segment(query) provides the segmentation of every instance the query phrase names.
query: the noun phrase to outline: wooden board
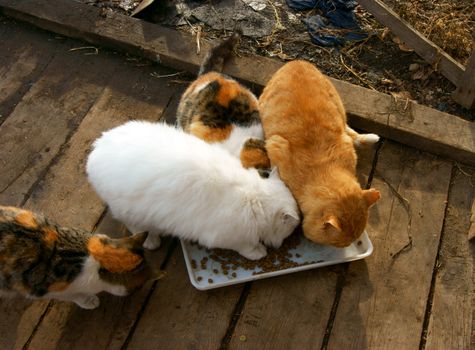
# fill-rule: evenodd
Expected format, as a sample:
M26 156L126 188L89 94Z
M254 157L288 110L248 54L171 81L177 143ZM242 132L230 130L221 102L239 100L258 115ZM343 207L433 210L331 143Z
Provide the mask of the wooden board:
M351 85L341 81L338 87L349 113L349 122L352 126L365 130L370 130L385 137L431 153L436 154L465 163L475 165L475 124L452 115L434 110L428 107L404 99L396 99L391 96Z
M467 65L464 73L457 85L457 89L454 93L452 97L459 103L465 107L470 108L475 107L475 45L471 55L471 56L467 63Z
M36 185L46 174L49 168L61 158L61 154L67 149L67 144L75 129L102 90L102 86L111 74L111 70L106 66L99 70L92 62L88 62L82 55L69 53L65 49L67 54L59 55L50 63L36 83L28 92L0 128L0 138L2 142L0 149L0 162L2 169L0 203L12 205L23 205L34 210L38 210L64 224L75 221L80 227L92 228L98 216L87 216L67 210L80 203L68 201L68 197L60 201L54 196L62 185L69 185L80 192L81 186L75 187L74 183L62 184L52 181L48 188L40 188ZM32 302L19 298L14 301L0 299L0 335L0 348L4 349L21 348L27 343L30 336L47 309L48 302L42 301ZM100 63L102 58L95 58L94 63ZM34 189L36 198L30 197ZM88 206L87 200L81 205Z
M106 13L95 7L68 0L52 0L47 2L31 0L18 1L14 0L0 0L0 8L5 14L34 24L43 28L63 34L80 38L96 44L109 46L142 56L177 69L196 73L199 65L211 45L203 41L201 54L197 56L195 39L190 35L115 13ZM475 124L453 116L418 104L412 101L396 100L391 96L357 86L335 79L331 79L340 93L353 125L361 129L379 133L383 136L415 147L469 164L475 164ZM233 58L226 66L224 72L248 83L264 86L275 71L284 64L275 60L262 57Z
M150 76L151 69L136 69L121 62L119 58L114 60L110 59L107 64L115 66L117 72L114 77L107 85L103 93L91 109L71 139L68 151L51 170L51 174L40 187L43 190L57 183L73 183L74 187L52 193L59 203L64 199L77 204L73 206L69 206L69 210L84 215L95 213L98 208L103 209L103 204L88 184L85 172L85 164L91 144L102 132L132 119L149 120L159 120L174 91L168 84L167 79L157 80ZM29 349L48 349L55 348L82 349L100 346L109 349L120 349L153 284L149 285L129 298L115 298L105 294L101 299L105 303L95 311L82 310L72 303L55 302L43 319L30 341ZM120 235L125 229L117 223L111 225L110 218L97 228L113 236L116 229ZM163 249L157 253L155 264L160 265L168 248L165 243ZM46 204L47 197L37 201L39 208ZM67 221L73 224L81 224L74 219ZM158 69L160 74L170 73L163 69ZM31 197L35 197L35 191Z
M373 255L365 260L351 263L344 283L328 345L328 349L364 349L368 348L391 349L417 349L420 343L427 301L441 233L452 167L451 163L436 158L401 145L389 142L380 151L372 186L381 191L381 200L371 209L368 229L375 248Z
M468 235L468 239L471 240L474 238L475 238L475 200L474 198L472 205L471 215L471 219L470 221L471 223Z
M230 349L247 349L251 343L254 349L298 349L320 349L325 335L327 325L331 312L337 286L338 276L344 273L343 266L332 267L306 271L256 282L252 283L249 295L230 342Z
M13 20L4 18L1 23L0 41L2 44L2 55L0 55L0 125L5 121L7 117L41 74L44 69L54 56L58 47L54 39L54 35L50 33L46 37L51 40L45 40L45 34L43 33L29 31L25 32L23 29L25 25L17 25Z
M458 85L464 72L464 67L439 47L425 37L404 20L381 0L358 0L359 3L380 22L388 28L419 55L431 64L449 80L455 85Z
M177 246L173 255L166 265L167 277L159 281L137 326L128 344L127 349L138 349L142 350L151 349L218 349L225 334L233 312L242 290L242 286L233 286L207 291L198 291L190 284L183 257L181 247Z
M103 89L113 71L104 55L92 56L86 56L79 52L68 52L70 45L65 45L62 52L55 57L38 80L30 89L0 128L0 137L2 144L0 151L0 164L2 164L2 174L0 181L1 203L11 205L20 205L28 199L32 188L41 178L47 169L57 161L58 155L66 150L68 142L77 127Z
M257 349L296 348L300 349L321 348L325 337L328 323L331 317L332 307L339 287L339 282L345 273L345 265L331 267L307 271L260 281L253 283L240 317L230 342L230 349L247 349L250 343ZM359 152L358 171L361 183L365 186L373 165L374 149L368 148Z
M426 349L473 349L474 344L470 342L475 327L472 313L474 309L474 279L475 245L467 240L467 233L469 229L472 202L475 197L475 169L456 169L451 186L447 211L438 262L427 336L426 343Z

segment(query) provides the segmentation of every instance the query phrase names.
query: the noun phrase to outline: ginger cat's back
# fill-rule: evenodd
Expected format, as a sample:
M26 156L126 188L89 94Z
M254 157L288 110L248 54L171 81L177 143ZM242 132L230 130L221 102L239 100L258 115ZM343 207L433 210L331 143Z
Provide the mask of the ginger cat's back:
M297 191L304 182L304 178L310 176L317 176L321 170L319 166L327 162L339 163L354 170L356 166L356 155L351 138L344 133L346 125L346 115L341 101L335 88L323 75L310 64L302 61L294 61L287 64L276 73L259 99L261 113L266 139L276 135L282 136L291 144L291 148L299 150L298 156L291 159L295 168L294 177L302 177L301 181L292 181L292 186ZM314 153L318 151L318 156Z
M311 64L301 61L293 61L283 66L270 80L259 100L259 109L266 138L266 147L272 164L278 166L281 177L293 193L302 211L304 220L303 227L305 236L316 242L343 247L348 245L362 233L366 224L369 206L379 199L379 192L372 190L362 190L357 182L355 172L357 158L353 143L362 136L350 129L346 124L346 114L340 98L336 90L329 80Z

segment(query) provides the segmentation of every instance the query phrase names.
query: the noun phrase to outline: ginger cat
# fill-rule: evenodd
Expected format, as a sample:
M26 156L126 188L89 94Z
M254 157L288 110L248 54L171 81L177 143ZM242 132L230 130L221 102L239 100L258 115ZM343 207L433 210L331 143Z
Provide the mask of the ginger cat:
M346 113L337 91L328 79L311 64L303 61L293 61L285 65L275 73L265 88L259 100L259 109L266 138L266 148L272 165L278 167L280 175L295 197L303 215L303 231L305 236L316 243L342 247L348 246L362 234L366 226L368 215L368 208L380 198L380 192L374 189L362 190L355 176L357 158L354 145L370 144L378 141L379 137L374 134L359 134L347 126Z
M213 48L205 58L201 66L198 78L185 91L180 101L177 111L177 123L184 130L209 143L217 143L240 159L244 168L256 168L262 176L267 177L269 173L270 163L265 150L262 127L257 107L258 101L254 94L240 83L221 73L224 64L231 55L240 38L240 32L236 31L229 38Z

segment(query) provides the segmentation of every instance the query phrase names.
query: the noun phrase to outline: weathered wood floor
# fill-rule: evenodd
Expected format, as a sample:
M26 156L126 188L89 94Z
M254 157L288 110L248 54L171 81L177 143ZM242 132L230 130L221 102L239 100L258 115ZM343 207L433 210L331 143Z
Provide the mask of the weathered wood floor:
M102 294L100 308L93 311L82 310L69 303L12 299L0 299L0 349L228 349L467 349L475 347L473 325L475 244L467 241L472 203L475 193L475 170L387 140L377 149L361 154L359 169L362 183L374 186L382 192L382 199L372 211L368 230L375 247L373 255L365 260L207 292L196 291L189 283L180 247L171 240L156 253L156 262L168 271L168 276L125 299ZM111 219L87 182L84 170L86 156L92 141L103 131L131 119L173 120L177 100L186 85L175 81L179 76L167 77L172 71L111 52L84 48L85 44L48 33L0 17L0 203L25 207L40 211L61 223L115 235L125 234L125 229Z

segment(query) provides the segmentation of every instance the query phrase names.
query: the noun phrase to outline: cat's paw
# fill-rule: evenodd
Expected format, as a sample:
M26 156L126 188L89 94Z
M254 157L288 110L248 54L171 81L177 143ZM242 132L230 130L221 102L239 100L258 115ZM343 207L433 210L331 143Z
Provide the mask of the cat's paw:
M259 243L259 244L249 249L239 251L239 254L250 260L258 260L266 256L267 252L266 248L263 244Z
M100 304L100 298L95 295L85 295L75 299L74 302L80 307L84 309L93 309L97 308Z
M354 144L356 147L363 146L367 146L375 144L379 141L380 137L378 135L371 133L369 134L359 134L357 138L355 139Z
M265 146L265 140L250 138L244 143L242 148L240 152L240 157L241 163L244 168L270 168L270 162Z
M125 286L121 285L113 285L109 287L107 291L111 294L117 296L125 296L129 295L129 292Z
M161 244L161 239L159 235L154 233L152 233L150 232L148 236L143 245L143 247L149 250L155 250L159 248Z
M289 147L289 142L284 138L278 135L274 135L266 140L266 149L269 157L271 161L271 163L276 164L281 161L285 159L288 153Z

